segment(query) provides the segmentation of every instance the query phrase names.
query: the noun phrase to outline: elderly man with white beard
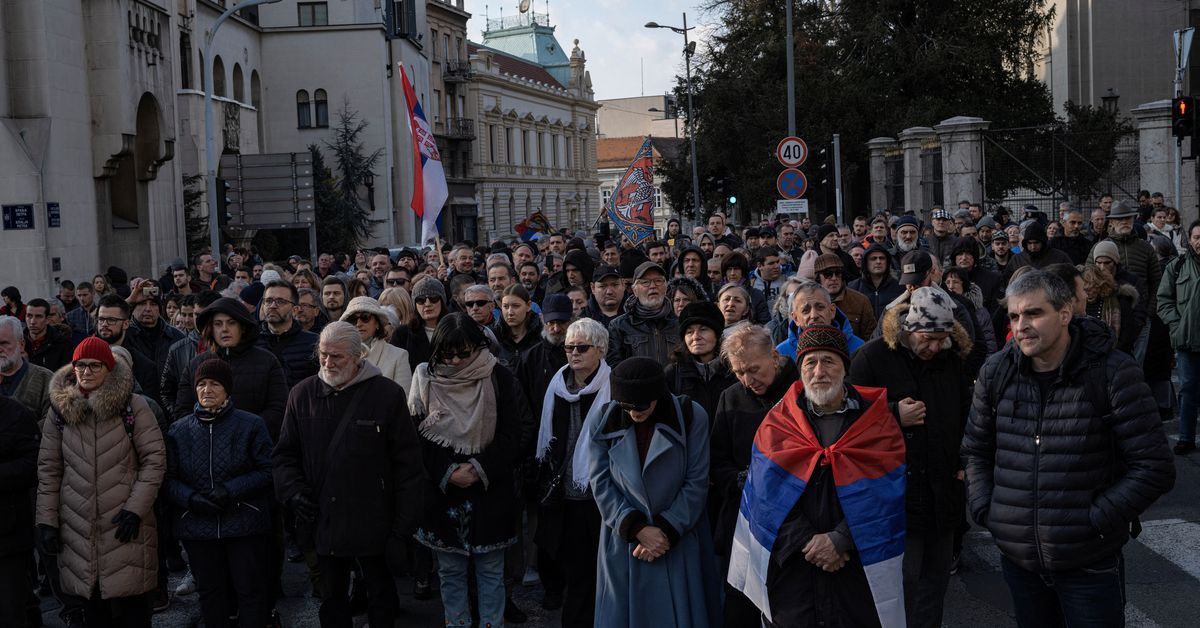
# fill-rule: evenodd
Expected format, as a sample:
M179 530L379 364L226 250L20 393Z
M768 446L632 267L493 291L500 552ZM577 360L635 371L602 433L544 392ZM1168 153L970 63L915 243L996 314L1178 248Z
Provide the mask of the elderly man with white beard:
M297 520L297 539L304 549L315 548L319 567L322 603L319 613L322 625L350 625L351 613L347 592L355 563L361 566L367 587L370 625L393 626L400 608L389 562L403 554L404 542L414 531L422 504L423 470L420 445L403 390L365 359L366 349L356 328L348 322L332 322L321 332L318 346L319 372L296 385L289 398L279 441L273 453L274 477L277 498L291 509Z

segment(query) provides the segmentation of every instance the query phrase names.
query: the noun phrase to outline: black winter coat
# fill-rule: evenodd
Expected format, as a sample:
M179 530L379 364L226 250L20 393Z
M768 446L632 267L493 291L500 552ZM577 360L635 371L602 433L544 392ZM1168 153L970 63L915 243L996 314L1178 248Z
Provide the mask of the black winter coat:
M263 418L273 441L278 439L288 395L286 377L282 367L270 352L255 346L256 339L252 335L234 348L220 348L197 355L191 362L179 381L175 405L176 416L185 415L193 409L196 402L195 390L193 383L195 370L202 362L213 357L218 357L228 362L233 372L234 386L231 396L235 407Z
M492 330L499 344L500 350L496 356L499 363L511 372L516 372L524 355L541 341L542 324L540 318L531 312L526 324L527 330L519 342L514 341L510 327L502 318L495 321Z
M756 395L739 382L726 388L721 394L714 414L710 450L711 457L710 472L709 512L715 516L713 531L715 549L724 561L728 560L735 527L737 522L745 474L750 465L752 445L756 432L766 415L799 378L795 364L789 359L784 358L785 363L772 383L762 396Z
M242 537L268 533L271 529L271 443L264 421L256 415L236 409L230 403L226 409L211 421L202 421L193 414L174 423L167 434L167 469L164 481L164 493L171 507L172 530L180 540L211 540ZM230 496L230 506L219 516L189 510L190 499L196 492L212 488L223 484Z
M861 272L860 277L848 283L847 287L860 293L867 297L873 307L876 321L882 320L884 309L905 291L904 287L899 284L893 274L895 270L893 258L887 247L873 242L864 253L862 264L859 268ZM885 253L888 265L888 273L877 286L871 281L867 266L867 257L876 250Z
M169 324L164 319L160 319L152 330L142 327L132 322L122 345L134 356L135 364L134 374L146 395L157 401L161 399L160 382L162 373L166 365L170 348L176 342L184 338L184 333ZM137 363L142 357L153 366L144 376L140 373ZM183 411L191 412L191 405Z
M28 351L28 361L34 364L55 372L63 366L72 361L75 345L69 328L55 325L48 325L46 331L46 337L38 348L33 348L33 341L27 334L25 344Z
M1137 364L1126 354L1113 350L1112 332L1102 322L1077 316L1069 325L1071 340L1066 356L1049 387L1044 403L1028 360L1010 343L986 361L975 387L973 404L963 441L971 513L976 522L989 529L1003 554L1023 569L1042 573L1072 570L1115 554L1128 541L1130 524L1175 483L1175 468L1154 400ZM1088 396L1087 370L1103 369L1111 415L1102 416ZM989 400L989 381L1005 370L1012 375L995 400Z
M633 310L612 320L609 324L609 341L605 360L612 368L628 357L648 357L656 360L661 364L666 364L670 355L681 342L678 321L673 314L668 313L665 317L650 319L643 318Z
M404 349L408 352L411 371L415 372L418 365L429 361L432 353L432 347L429 339L426 335L422 324L415 328L407 325L401 325L394 331L390 342L395 346Z
M530 423L528 406L513 376L506 368L498 364L494 368L491 381L495 389L497 416L493 440L482 452L472 455L458 454L450 447L440 445L421 437L422 456L429 481L426 487L422 521L416 536L417 540L430 548L462 554L481 553L509 546L516 542L515 518L520 509L516 495L514 469L523 452L525 424ZM466 488L460 488L448 482L450 469L473 458L487 478ZM418 425L425 417L417 416L412 418Z
M708 416L713 417L722 394L728 388L738 382L723 359L718 359L714 367L714 372L709 380L704 379L696 362L690 354L682 352L665 368L666 383L672 394L688 396L703 408Z
M567 451L568 433L571 420L571 404L556 395L552 417L550 450L537 469L537 493L534 497L539 500L537 528L534 537L539 549L549 552L551 556L558 556L561 542L564 537L570 538L573 531L563 529L564 521L563 513L564 487L571 479L566 473L566 462L573 453ZM581 423L585 421L596 397L594 393L580 396L578 401ZM575 444L576 448L588 446L586 429L581 429ZM573 377L568 369L562 377ZM593 544L599 541L597 537L588 541Z
M562 345L552 345L543 338L538 343L528 350L524 355L515 374L525 396L535 422L540 420L542 406L545 394L552 378L567 362L565 350Z
M1067 254L1073 265L1078 265L1083 264L1087 261L1088 255L1094 243L1089 237L1081 233L1081 234L1075 237L1070 237L1063 235L1059 235L1050 239L1050 246Z
M284 503L299 492L308 495L320 508L314 532L316 553L323 555L350 556L376 556L384 554L388 537L407 538L420 515L424 482L420 441L408 411L403 389L364 361L357 378L341 390L335 390L315 376L298 383L289 396L281 435L273 453L275 490L277 498ZM361 395L352 413L350 406L355 395Z
M19 402L9 397L0 396L0 556L27 554L33 547L34 514L30 491L38 485L37 464L40 435L37 418Z
M907 528L910 532L930 531L946 532L958 525L963 509L963 490L955 475L962 467L959 458L963 429L970 406L970 375L964 367L964 347L957 343L928 360L919 359L904 343L899 325L909 310L908 305L898 305L885 315L882 336L869 342L854 354L846 383L863 387L886 388L889 408L899 424L898 401L908 398L924 402L927 411L924 425L900 428L905 438L907 487L906 494ZM958 340L965 341L965 331Z
M168 353L168 357L160 376L160 386L159 391L162 405L172 420L188 414L192 409L183 408L176 412L176 404L181 380L189 365L196 356L200 342L199 334L193 329L182 339L173 344Z
M303 330L298 321L293 321L291 328L282 334L276 335L271 332L266 322L261 323L258 339L258 346L271 352L283 367L288 390L308 377L316 375L319 369L316 353L319 338L318 334Z

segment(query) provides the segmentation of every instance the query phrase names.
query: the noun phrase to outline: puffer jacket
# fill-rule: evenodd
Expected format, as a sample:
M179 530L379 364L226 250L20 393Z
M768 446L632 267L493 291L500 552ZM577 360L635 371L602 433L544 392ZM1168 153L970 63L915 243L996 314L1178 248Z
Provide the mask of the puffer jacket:
M28 361L33 364L47 369L51 371L56 371L66 364L72 361L72 354L77 343L72 340L70 330L66 327L54 325L48 325L42 342L36 349L31 337L26 333L25 346L28 352Z
M183 332L168 324L165 319L160 319L154 329L148 329L131 322L123 345L133 355L135 363L135 375L145 394L156 400L161 399L161 374L166 366L170 349L174 344L186 336ZM144 375L139 366L142 361L146 364Z
M1200 351L1200 256L1193 251L1169 263L1157 288L1157 314L1169 328L1172 347L1180 350Z
M34 415L15 399L0 396L0 558L24 553L27 557L29 551L33 549L33 508L29 498L30 490L37 486L38 424Z
M852 356L866 342L854 333L851 323L845 314L835 308L836 312L831 325L840 330L847 340L848 350ZM797 344L802 331L794 321L788 321L788 338L775 347L780 354L794 361L796 357Z
M259 328L242 306L232 299L221 298L198 314L197 327L203 329L208 320L217 313L225 313L238 320L242 329L242 336L239 344L232 348L217 347L194 357L179 380L175 403L175 414L178 419L191 412L196 402L195 389L193 384L195 369L208 358L217 357L229 363L234 375L234 389L230 395L236 408L263 417L273 441L277 441L288 396L286 376L278 360L268 351L256 346Z
M284 368L287 386L289 390L302 380L317 373L319 367L316 355L319 334L303 330L299 322L293 320L290 328L282 334L272 334L266 321L261 322L257 342L258 346L271 352Z
M174 423L167 436L168 465L165 478L165 496L170 502L174 535L181 540L213 540L265 534L271 530L270 504L272 481L271 451L272 444L264 422L260 417L234 408L231 402L210 421L201 420L194 413ZM211 488L223 484L230 496L230 507L219 516L189 510L189 500L197 491Z
M529 352L541 339L542 323L535 313L530 312L526 327L526 332L519 342L514 341L511 329L502 317L496 320L491 329L499 344L499 350L496 354L497 360L511 372L518 371L523 355Z
M649 357L664 365L671 354L681 342L677 317L669 312L666 316L651 319L639 316L635 309L612 320L609 325L609 340L605 361L613 368L623 360L630 357Z
M988 359L980 372L963 441L971 513L976 522L989 529L1003 554L1023 569L1044 573L1076 569L1115 554L1128 540L1130 523L1174 485L1175 469L1153 396L1133 358L1113 349L1113 335L1101 321L1077 316L1069 325L1071 339L1067 354L1050 386L1045 404L1027 358L1011 342ZM1111 415L1101 417L1088 397L1087 370L1103 368ZM994 400L989 400L989 381L1006 370L1012 375Z
M893 264L894 260L887 247L879 244L871 244L864 254L861 269L861 277L848 283L847 287L864 295L870 302L873 309L874 317L877 321L882 318L885 307L904 292L904 287L900 285L893 276L894 268ZM886 254L888 265L888 273L878 285L871 281L866 266L866 261L869 254L878 250Z
M50 383L50 395L53 411L61 418L62 430L54 419L44 421L39 455L36 523L58 528L62 547L58 559L62 590L88 599L98 585L102 600L139 595L157 588L157 534L153 505L165 472L165 446L155 417L143 398L133 394L133 375L120 359L101 387L83 397L70 364L57 371ZM128 544L115 539L116 526L111 520L123 509L141 517L138 533ZM132 411L132 435L127 431L123 417L128 406Z

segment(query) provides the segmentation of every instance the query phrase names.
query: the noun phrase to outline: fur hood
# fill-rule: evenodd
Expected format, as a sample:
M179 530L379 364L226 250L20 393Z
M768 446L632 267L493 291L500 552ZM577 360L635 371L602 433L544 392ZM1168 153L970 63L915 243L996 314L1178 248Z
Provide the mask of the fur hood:
M885 311L881 329L881 337L890 349L895 350L902 347L907 348L901 341L903 332L902 323L910 308L910 304L905 302L896 305ZM959 322L955 320L953 328L950 333L953 348L957 351L960 357L965 359L971 352L973 343L967 332Z
M129 367L120 360L116 360L116 364L102 385L85 397L79 389L72 365L68 364L59 369L52 378L49 387L50 404L67 425L78 425L87 420L89 411L100 421L105 421L119 417L124 411L133 391L133 377Z

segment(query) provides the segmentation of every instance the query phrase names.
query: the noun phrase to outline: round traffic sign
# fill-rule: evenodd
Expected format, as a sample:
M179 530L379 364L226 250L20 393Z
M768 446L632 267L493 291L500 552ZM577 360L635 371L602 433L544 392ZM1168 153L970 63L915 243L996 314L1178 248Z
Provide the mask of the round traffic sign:
M777 179L777 189L780 195L786 199L795 199L803 196L807 188L807 181L805 175L799 170L793 168L789 168L782 171Z
M776 157L781 164L788 168L796 168L804 164L808 155L808 148L806 143L801 138L790 136L781 140L777 146L775 153Z

